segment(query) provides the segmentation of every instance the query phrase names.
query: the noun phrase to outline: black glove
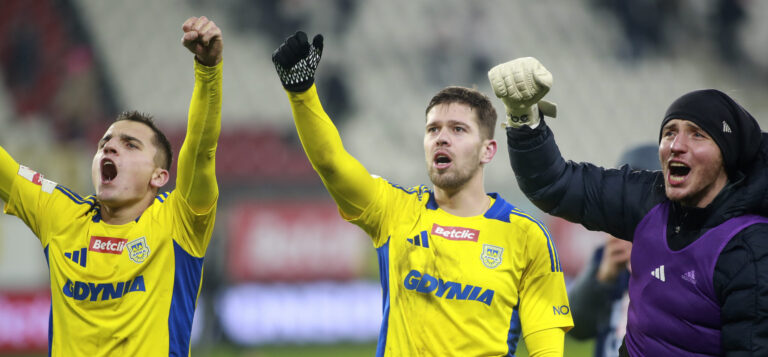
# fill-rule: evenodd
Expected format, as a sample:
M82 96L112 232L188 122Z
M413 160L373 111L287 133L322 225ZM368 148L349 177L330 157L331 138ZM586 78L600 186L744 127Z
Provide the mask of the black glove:
M317 68L322 54L323 44L323 36L319 34L314 37L311 46L309 43L306 35L303 31L299 31L287 38L272 54L272 60L275 65L276 70L285 89L294 92L303 92L309 89L314 82L314 74Z

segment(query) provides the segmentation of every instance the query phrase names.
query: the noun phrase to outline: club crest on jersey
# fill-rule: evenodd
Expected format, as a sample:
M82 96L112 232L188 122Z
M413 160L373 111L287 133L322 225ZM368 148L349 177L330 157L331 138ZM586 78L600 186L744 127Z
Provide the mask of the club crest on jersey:
M143 263L146 259L150 253L150 249L146 241L145 237L141 237L130 242L126 244L126 249L129 253L129 257L133 262L138 263Z
M491 269L495 268L501 264L503 252L504 248L488 244L483 244L483 248L481 256L481 261L486 267Z

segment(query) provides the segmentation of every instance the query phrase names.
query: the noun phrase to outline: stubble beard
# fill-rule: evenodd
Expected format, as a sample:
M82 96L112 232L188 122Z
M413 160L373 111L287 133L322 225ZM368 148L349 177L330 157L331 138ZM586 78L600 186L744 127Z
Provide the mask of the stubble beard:
M438 172L437 168L431 167L429 169L429 174L431 182L437 187L441 189L452 191L456 190L464 186L474 175L481 167L477 166L476 167L459 170L453 170L449 169L442 173Z

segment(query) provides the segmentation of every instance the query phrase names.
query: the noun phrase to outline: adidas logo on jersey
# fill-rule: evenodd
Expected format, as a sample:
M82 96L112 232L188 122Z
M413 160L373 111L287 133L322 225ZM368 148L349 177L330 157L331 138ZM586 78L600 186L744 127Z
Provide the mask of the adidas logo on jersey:
M81 248L83 249L72 251L74 252L66 252L65 251L64 256L69 259L76 263L80 264L82 267L86 267L86 258L87 248Z
M658 267L653 271L651 273L652 276L664 282L666 281L665 278L664 265L662 265Z
M422 231L417 235L412 238L407 238L406 240L410 243L417 246L421 246L425 248L429 248L429 241L428 234L426 231Z

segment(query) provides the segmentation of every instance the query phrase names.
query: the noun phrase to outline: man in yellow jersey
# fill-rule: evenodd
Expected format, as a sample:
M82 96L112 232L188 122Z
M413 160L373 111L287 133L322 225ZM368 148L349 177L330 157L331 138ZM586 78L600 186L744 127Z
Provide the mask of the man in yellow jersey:
M322 108L314 84L314 74L322 54L323 40L319 34L310 44L304 32L297 32L274 52L273 61L289 99L300 139L310 161L338 206L342 217L359 226L371 237L378 254L383 295L383 316L376 356L510 356L515 354L519 337L523 338L531 356L563 356L564 333L573 326L562 272L553 242L544 226L494 193L485 194L482 168L495 156L497 144L493 137L496 113L488 98L478 91L461 87L448 87L436 94L427 106L424 145L428 172L434 187L421 186L406 188L369 174L365 168L344 149L338 131Z
M218 192L215 174L215 153L220 127L222 60L222 35L218 27L205 17L192 17L183 24L183 45L194 53L195 85L190 106L186 138L179 152L178 169L175 189L169 193L157 192L168 181L172 157L170 144L148 116L135 112L122 113L99 141L91 170L96 195L84 197L19 164L0 147L0 198L6 202L4 212L20 217L40 239L49 266L52 307L49 323L49 356L189 356L191 326L202 277L203 258L213 230Z

